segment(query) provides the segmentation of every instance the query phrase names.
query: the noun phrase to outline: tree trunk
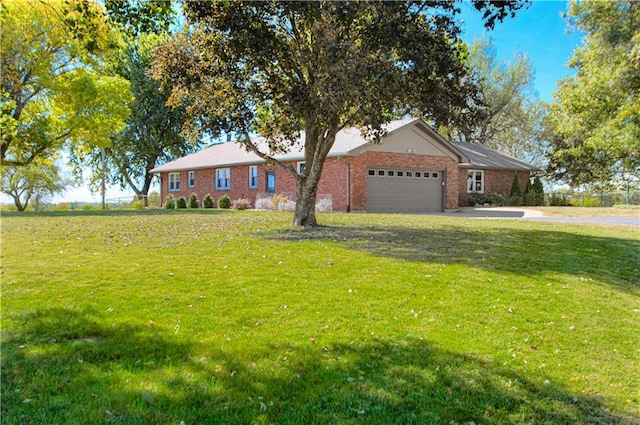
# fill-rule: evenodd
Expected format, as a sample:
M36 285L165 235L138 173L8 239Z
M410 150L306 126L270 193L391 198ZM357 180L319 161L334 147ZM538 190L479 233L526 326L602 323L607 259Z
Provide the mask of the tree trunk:
M303 182L301 178L298 182L296 190L296 204L294 213L293 226L308 226L313 227L318 226L315 214L315 208L317 192L317 182L314 184L309 184L309 179Z

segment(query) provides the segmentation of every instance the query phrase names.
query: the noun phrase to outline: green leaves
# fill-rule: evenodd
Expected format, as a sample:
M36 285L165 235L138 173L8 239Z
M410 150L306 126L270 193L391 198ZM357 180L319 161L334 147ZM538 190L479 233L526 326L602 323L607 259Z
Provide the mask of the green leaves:
M1 122L12 124L15 131L3 135L0 158L3 164L26 165L41 157L51 156L66 142L82 143L87 146L107 146L111 132L120 130L128 114L127 103L130 99L127 81L119 77L105 75L103 58L119 40L106 21L103 10L98 4L84 0L36 2L17 0L2 6L1 54L1 65L3 101Z
M563 80L554 94L554 102L551 107L550 126L553 130L555 138L550 157L550 170L557 179L576 185L590 185L605 188L626 180L638 181L640 177L640 71L637 46L640 39L640 13L637 3L630 1L614 2L589 2L573 3L569 11L569 23L587 33L584 45L576 50L570 64L577 69L576 75Z

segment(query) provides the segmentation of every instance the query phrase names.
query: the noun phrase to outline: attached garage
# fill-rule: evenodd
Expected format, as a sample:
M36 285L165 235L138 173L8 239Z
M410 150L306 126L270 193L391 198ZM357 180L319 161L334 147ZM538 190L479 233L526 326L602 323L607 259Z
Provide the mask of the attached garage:
M444 173L439 170L388 168L367 168L367 212L393 212L406 213L439 212L444 211Z

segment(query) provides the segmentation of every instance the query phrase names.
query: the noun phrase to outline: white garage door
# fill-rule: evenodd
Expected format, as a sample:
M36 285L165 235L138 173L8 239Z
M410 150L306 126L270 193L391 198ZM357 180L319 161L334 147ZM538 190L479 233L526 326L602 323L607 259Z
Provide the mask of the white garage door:
M443 212L444 187L443 182L443 171L429 170L379 168L369 168L367 172L367 212L399 212L408 213L431 212Z

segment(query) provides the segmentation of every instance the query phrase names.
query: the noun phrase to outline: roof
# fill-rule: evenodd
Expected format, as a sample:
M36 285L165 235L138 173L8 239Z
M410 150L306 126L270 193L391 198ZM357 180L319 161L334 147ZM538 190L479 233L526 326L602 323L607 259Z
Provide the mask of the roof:
M238 142L226 142L212 145L192 154L182 157L151 170L151 173L169 172L207 168L226 167L237 165L264 163L265 161L252 152L246 150L245 146ZM353 151L369 143L371 141L366 139L357 128L346 128L337 133L335 141L327 157L335 157L352 155ZM274 155L274 159L291 161L298 160L304 160L303 144L305 135L303 130L298 138L298 142L293 145L288 153ZM387 135L405 126L422 121L418 119L392 121L385 126ZM259 148L265 145L266 140L261 137L251 139Z
M463 142L450 142L469 159L469 163L461 163L460 166L466 168L494 169L524 171L539 171L538 167L532 165L502 153L483 145Z
M438 133L419 119L393 120L385 126L388 135L405 127L416 126L429 134L432 138L457 156L461 166L494 169L535 171L536 167L508 156L482 145L463 143L451 143L442 138ZM151 170L151 173L171 172L207 168L215 168L264 163L265 161L252 152L247 150L244 145L237 142L226 142L212 145L199 151L167 163ZM336 139L327 157L351 156L358 154L367 148L372 142L365 138L357 128L346 128L337 133ZM301 132L297 142L293 145L288 153L273 155L277 159L283 161L297 161L304 160L304 132ZM266 139L259 137L251 139L259 147L265 147Z

